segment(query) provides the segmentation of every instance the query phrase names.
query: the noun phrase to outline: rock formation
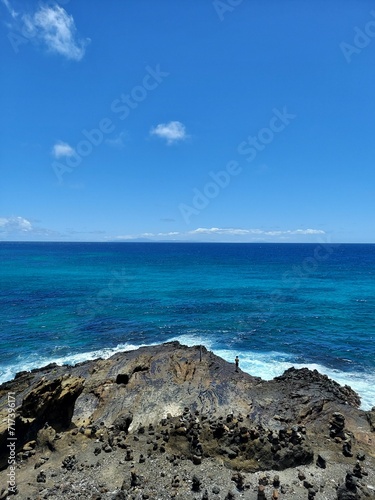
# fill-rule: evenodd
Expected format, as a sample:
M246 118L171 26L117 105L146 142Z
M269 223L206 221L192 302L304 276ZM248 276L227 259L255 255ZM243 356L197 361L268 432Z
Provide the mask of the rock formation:
M6 487L9 462L7 415L8 392L16 393L16 467L17 499L88 498L92 499L151 498L278 498L299 499L374 498L375 487L374 412L359 411L359 396L347 386L343 387L316 371L289 369L281 376L267 382L247 374L203 348L201 361L199 346L189 348L174 342L117 354L106 360L89 361L73 366L50 365L42 369L18 374L15 379L0 386L0 485L0 500L10 493Z

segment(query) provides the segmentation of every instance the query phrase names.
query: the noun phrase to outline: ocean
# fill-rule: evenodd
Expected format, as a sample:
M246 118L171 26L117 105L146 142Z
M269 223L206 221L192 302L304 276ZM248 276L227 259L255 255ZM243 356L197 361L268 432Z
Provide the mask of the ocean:
M40 367L52 362L72 364L97 357L107 357L119 351L175 340L187 345L201 344L232 363L238 354L241 368L252 375L270 379L292 366L316 369L342 384L348 384L361 395L362 409L370 409L375 403L375 244L281 244L259 243L246 244L180 243L35 243L0 242L0 383L9 380L18 372Z

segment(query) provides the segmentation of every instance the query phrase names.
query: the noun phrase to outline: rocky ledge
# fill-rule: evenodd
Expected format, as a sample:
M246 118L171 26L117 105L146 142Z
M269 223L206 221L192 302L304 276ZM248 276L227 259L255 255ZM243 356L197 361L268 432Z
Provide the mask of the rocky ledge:
M292 368L270 382L248 375L204 348L188 347L173 342L117 354L106 360L101 359L72 366L49 365L41 369L17 374L16 379L0 385L0 500L13 496L17 499L89 499L93 500L150 499L282 499L295 500L308 499L343 500L375 498L375 408L369 412L360 411L360 398L349 386L343 387L316 371ZM10 427L15 437L10 440Z

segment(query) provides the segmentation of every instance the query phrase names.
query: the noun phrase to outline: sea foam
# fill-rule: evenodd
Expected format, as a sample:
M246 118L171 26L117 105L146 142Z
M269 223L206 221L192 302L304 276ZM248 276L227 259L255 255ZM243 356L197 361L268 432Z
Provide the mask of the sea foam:
M267 353L251 352L239 352L233 349L216 348L214 343L195 333L171 337L168 341L178 341L182 344L188 346L201 345L229 362L233 362L236 355L240 357L240 368L248 374L259 377L265 380L269 380L281 375L290 367L301 368L305 367L319 372L326 375L341 385L348 385L358 393L361 399L361 409L370 410L375 404L375 373L351 372L346 372L329 368L319 364L304 364L293 362L291 355L284 353L273 351ZM0 383L11 380L19 371L30 371L54 362L58 365L72 365L82 362L100 358L106 359L119 352L130 351L143 347L155 345L159 343L141 344L122 343L112 348L106 348L57 357L44 358L36 355L32 359L24 360L19 359L19 362L9 366L5 365L0 367Z
M238 352L238 350L230 349L216 348L213 342L207 341L198 335L181 335L170 340L176 340L183 344L190 346L202 344L209 350L213 351L217 355L229 362L234 362L235 356L238 355L240 359L240 368L245 372L253 376L257 376L265 380L270 380L281 375L288 369L292 367L299 369L305 367L311 370L316 370L320 373L326 375L340 384L349 386L358 393L361 399L361 409L366 410L370 410L375 404L375 372L371 373L355 372L346 372L329 368L320 364L305 364L293 362L292 356L289 354L273 351L265 353L253 352Z

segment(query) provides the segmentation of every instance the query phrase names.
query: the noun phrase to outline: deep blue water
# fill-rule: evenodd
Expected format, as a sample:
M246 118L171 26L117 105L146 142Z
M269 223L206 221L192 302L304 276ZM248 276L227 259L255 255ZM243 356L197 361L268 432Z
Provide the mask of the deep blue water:
M340 382L350 384L361 395L364 409L375 405L375 245L281 244L113 243L2 243L0 247L0 382L12 378L17 371L42 366L52 361L72 363L101 356L107 356L118 350L176 339L188 345L202 343L231 362L238 353L241 361L240 366L250 373L268 378L281 374L289 366L316 368Z

